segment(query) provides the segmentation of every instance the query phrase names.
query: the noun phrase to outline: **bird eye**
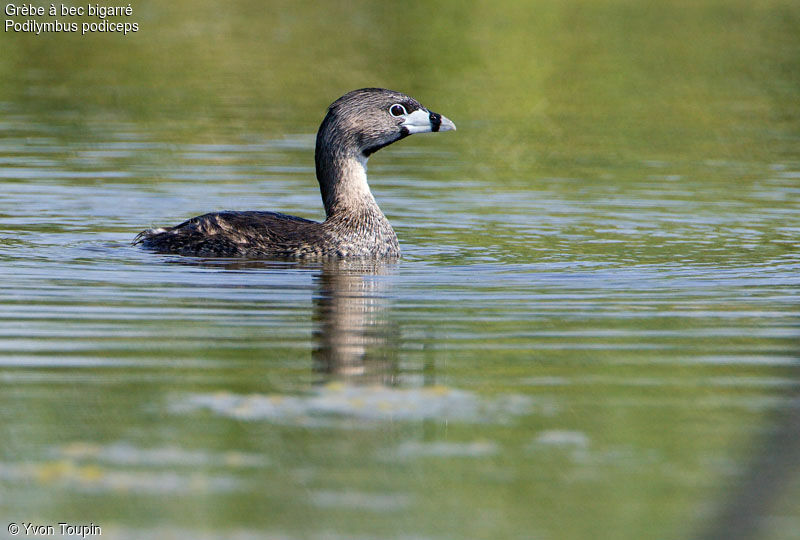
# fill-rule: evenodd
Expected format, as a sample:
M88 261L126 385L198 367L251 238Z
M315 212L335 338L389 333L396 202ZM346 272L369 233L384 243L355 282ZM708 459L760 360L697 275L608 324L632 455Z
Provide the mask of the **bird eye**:
M402 116L407 114L407 112L404 106L399 104L394 104L390 107L389 111L392 116L397 117Z

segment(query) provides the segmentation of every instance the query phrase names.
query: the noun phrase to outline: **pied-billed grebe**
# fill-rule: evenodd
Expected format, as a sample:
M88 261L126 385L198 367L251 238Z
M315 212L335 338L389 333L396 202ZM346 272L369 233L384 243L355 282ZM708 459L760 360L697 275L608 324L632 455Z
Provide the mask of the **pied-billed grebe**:
M250 211L223 211L195 217L173 227L148 229L140 233L133 242L159 252L208 257L293 258L361 257L365 258L398 257L400 252L396 234L373 198L367 182L366 163L372 153L411 134L455 130L453 122L441 115L430 111L413 98L398 92L377 88L367 88L349 92L331 104L317 134L315 156L316 172L326 213L326 221L318 222L274 212Z

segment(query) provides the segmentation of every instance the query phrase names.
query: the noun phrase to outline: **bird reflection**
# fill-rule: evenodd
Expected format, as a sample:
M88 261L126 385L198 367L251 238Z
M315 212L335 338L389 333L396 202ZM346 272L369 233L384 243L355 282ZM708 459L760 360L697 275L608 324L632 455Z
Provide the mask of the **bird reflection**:
M313 354L315 372L321 375L324 381L335 380L345 380L350 383L396 385L398 381L397 351L399 342L399 326L390 319L390 280L385 278L395 269L392 263L376 261L361 262L345 261L330 261L323 264L321 271L317 278L318 287L314 298L315 346Z
M391 280L386 278L396 270L397 262L392 260L333 260L312 262L221 259L180 258L167 260L171 263L235 271L259 269L287 271L298 269L319 271L315 276L316 288L314 296L314 329L313 370L319 377L317 382L322 383L338 380L353 384L378 384L392 386L399 384L398 352L400 337L399 325L390 318ZM427 360L423 372L426 383L432 376L432 369Z

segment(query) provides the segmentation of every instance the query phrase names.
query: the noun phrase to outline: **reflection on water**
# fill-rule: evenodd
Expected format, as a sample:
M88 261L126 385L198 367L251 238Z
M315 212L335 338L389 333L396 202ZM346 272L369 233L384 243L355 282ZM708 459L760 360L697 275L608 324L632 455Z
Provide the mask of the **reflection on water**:
M362 385L377 384L392 386L399 384L398 352L402 346L400 327L391 312L393 277L399 264L399 260L373 260L275 261L210 259L166 256L166 262L177 265L233 272L261 270L279 272L299 271L312 273L314 282L313 303L313 371L323 376L318 382L324 384L333 381L339 381ZM426 369L426 383L433 383L432 369Z
M335 378L359 384L380 384L394 387L398 382L398 352L400 348L400 329L390 316L392 287L393 281L384 278L395 270L396 262L365 262L329 261L324 263L316 279L318 287L314 297L314 371L325 375L325 381Z
M172 413L191 414L199 410L207 410L239 420L261 420L283 425L310 427L344 427L377 428L382 421L448 420L469 423L504 424L535 409L533 400L526 396L512 393L491 398L468 391L435 384L435 368L432 362L425 362L422 379L401 371L397 358L402 347L400 326L391 314L392 278L399 261L366 261L280 262L208 260L178 257L170 260L181 265L229 271L278 270L312 271L316 287L314 293L312 371L321 376L313 381L314 386L298 395L223 392L197 393L177 399L171 405Z

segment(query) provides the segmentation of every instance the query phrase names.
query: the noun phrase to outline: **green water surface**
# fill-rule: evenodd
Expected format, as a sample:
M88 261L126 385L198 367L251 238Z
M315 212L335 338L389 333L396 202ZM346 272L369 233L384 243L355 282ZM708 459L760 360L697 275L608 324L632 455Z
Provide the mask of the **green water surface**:
M130 18L140 30L124 35L0 32L0 538L9 524L97 524L104 538L444 539L800 539L800 293L800 3L788 0L443 2L136 1ZM410 137L369 159L370 185L398 234L405 257L392 263L197 260L149 253L129 244L139 230L223 208L277 210L313 219L324 218L313 168L314 134L328 104L346 91L368 85L402 90L456 122L457 132Z

